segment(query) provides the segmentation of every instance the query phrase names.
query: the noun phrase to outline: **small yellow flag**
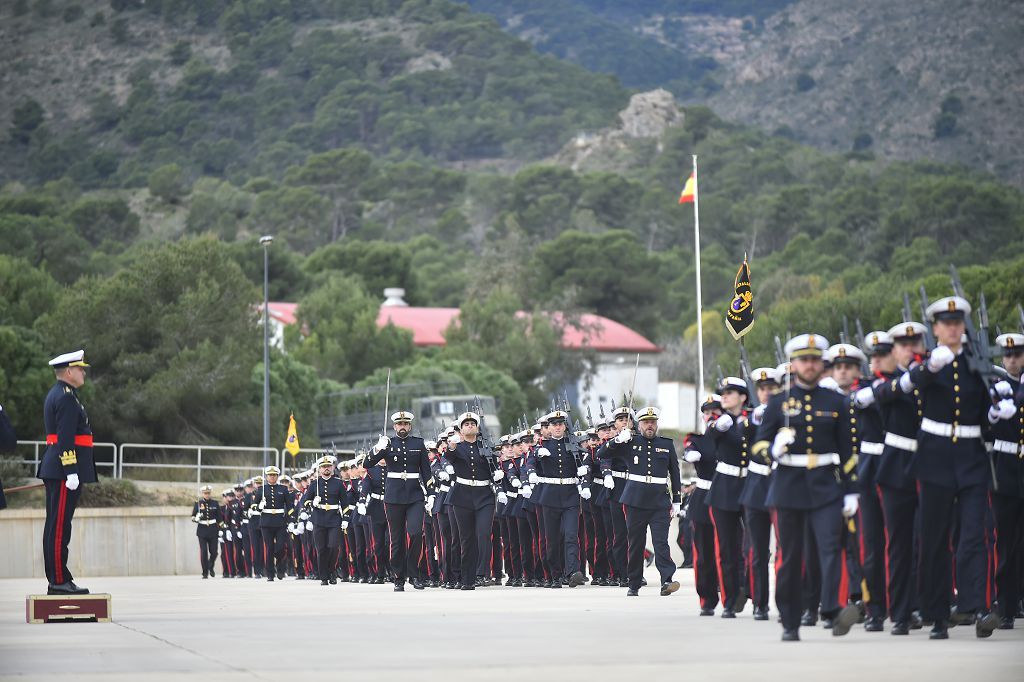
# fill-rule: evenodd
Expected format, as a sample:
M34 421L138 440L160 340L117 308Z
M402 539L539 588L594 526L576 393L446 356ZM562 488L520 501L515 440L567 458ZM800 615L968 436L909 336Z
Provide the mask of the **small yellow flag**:
M296 423L293 413L290 418L286 442L285 447L293 457L299 452L300 446L297 431Z

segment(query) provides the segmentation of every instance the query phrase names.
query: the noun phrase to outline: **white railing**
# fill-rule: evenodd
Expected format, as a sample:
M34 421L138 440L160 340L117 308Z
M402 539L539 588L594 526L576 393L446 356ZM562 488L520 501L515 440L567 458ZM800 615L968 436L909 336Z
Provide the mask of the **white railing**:
M109 477L118 477L118 445L108 442L93 442L94 461L98 470L110 469ZM47 446L46 441L24 441L18 440L17 445L20 450L25 445L33 448L33 458L10 459L6 460L19 464L32 466L31 475L34 476L38 468L42 453ZM109 460L100 458L98 454L109 451Z
M201 483L206 479L203 472L218 471L233 473L224 477L228 479L239 478L248 478L262 473L264 466L264 455L270 455L265 459L269 463L281 467L281 450L273 448L230 446L154 444L134 443L125 443L120 445L116 478L125 478L125 469L161 469L194 470L196 483ZM195 463L154 461L156 453L161 451L195 452ZM223 464L204 463L203 454L219 454L234 453L241 454L246 461ZM136 453L141 451L150 453L148 457L139 457ZM140 478L134 475L127 478Z

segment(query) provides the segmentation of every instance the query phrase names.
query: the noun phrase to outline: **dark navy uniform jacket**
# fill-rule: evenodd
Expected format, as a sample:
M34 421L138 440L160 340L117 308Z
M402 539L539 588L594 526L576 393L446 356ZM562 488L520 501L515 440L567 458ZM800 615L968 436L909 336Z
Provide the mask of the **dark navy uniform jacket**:
M262 501L266 499L266 505L261 511L261 528L281 528L285 527L294 511L292 495L285 485L264 483L255 496L254 503L258 508ZM282 512L267 512L273 509L280 509Z
M329 528L340 528L348 496L348 492L344 483L340 478L333 476L326 479L318 475L311 479L307 490L303 493L299 503L300 507L304 508L308 505L311 520L315 526ZM318 497L320 498L318 504L313 501Z
M602 468L602 478L607 475L612 475L614 480L614 486L611 490L606 489L607 503L609 507L620 504L625 482L625 475L627 471L627 465L625 460L610 456L607 450L615 443L610 439L598 447L597 456Z
M851 427L853 431L855 450L858 457L858 476L862 491L874 491L884 451L885 421L883 410L876 399L875 403L866 408L855 408L850 402L851 416ZM876 392L878 387L891 380L891 376L877 372L874 377L859 379L851 389L851 396L859 390L869 386Z
M360 489L360 500L366 505L366 516L374 523L386 523L386 518L383 501L386 490L386 469L379 466L371 466L366 468L367 474Z
M750 455L747 462L747 475L744 481L743 488L739 501L742 507L762 511L768 511L766 502L774 462L767 451L762 451L758 456ZM745 437L748 443L755 443L758 427L751 422L747 422L745 429Z
M858 461L853 457L848 400L833 390L817 386L808 390L794 383L787 398L786 392L780 392L769 399L752 454L763 457L764 453L769 453L776 434L785 426L784 405L789 414L789 426L795 430L795 441L789 445L787 455L779 458L779 465L772 475L766 502L769 507L806 510L815 509L841 499L843 495L859 492L855 468ZM793 465L796 459L789 459L788 455L807 460L805 464ZM838 463L822 464L838 455Z
M194 503L192 515L193 521L198 514L199 518L196 533L197 537L204 538L217 538L219 527L221 520L221 515L220 506L217 501L211 498L210 500L201 499Z
M424 494L421 484L425 487L431 477L428 451L422 438L411 435L403 439L396 435L391 437L389 446L377 455L371 455L370 459L376 462L385 459L387 466L387 478L384 501L391 504L401 504L424 503Z
M545 482L541 483L539 493L533 496L533 501L542 506L563 509L579 507L580 498L577 486L577 466L573 455L569 450L570 445L567 436L560 439L545 439L540 446L552 453L548 456L535 458L535 470L539 478L571 480L571 483L557 483Z
M480 509L495 505L495 496L491 486L492 476L491 466L482 451L480 439L470 443L463 440L452 450L446 451L446 458L455 471L449 502L453 506L475 509ZM488 485L467 485L458 483L458 477L464 480L487 481Z
M706 433L704 434L691 434L687 439L684 452L693 450L701 453L701 459L694 463L697 480L697 484L690 497L687 518L695 523L712 524L706 501L708 490L705 486L711 483L714 476L717 462L714 440Z
M88 417L84 408L79 401L75 389L63 381L57 381L48 393L44 405L44 419L47 446L35 476L41 479L65 479L68 475L77 474L81 483L92 483L98 481L93 455L93 439Z
M729 511L740 511L740 501L747 473L748 447L746 433L747 418L744 413L734 417L734 422L728 430L721 432L713 424L709 424L705 435L710 437L715 443L716 458L718 463L706 501L710 507Z
M609 442L606 452L609 457L625 461L628 474L648 480L637 480L626 478L620 500L623 505L644 509L669 509L673 502L679 502L681 490L678 459L671 439L659 436L649 439L636 433L631 440L624 443ZM647 482L651 479L662 479L661 482Z
M250 529L260 529L260 510L253 505L253 501L262 486L254 486L253 492L248 492L244 494L241 506L244 514L244 518L248 520Z
M1024 497L1024 404L1018 399L1016 415L1012 419L999 421L991 427L990 434L993 445L992 456L994 463L997 483L996 494L1011 497ZM1012 378L1007 379L1016 395L1021 392L1021 382ZM1015 446L1016 452L1009 451Z
M962 350L949 365L934 373L923 363L910 371L914 386L919 390L922 401L923 418L942 423L982 428L982 438L952 438L928 433L922 429L917 434L917 451L911 458L909 473L919 480L950 488L959 488L979 485L988 486L991 480L991 473L983 438L988 427L987 412L992 403L986 385L981 377L968 370Z
M915 388L911 393L904 393L899 387L899 380L906 370L900 369L884 382L874 386L876 403L882 413L885 432L883 436L883 453L875 474L876 482L887 487L908 492L916 492L916 481L908 472L913 451L894 443L903 443L915 449L923 410L919 389ZM887 434L890 442L885 444Z

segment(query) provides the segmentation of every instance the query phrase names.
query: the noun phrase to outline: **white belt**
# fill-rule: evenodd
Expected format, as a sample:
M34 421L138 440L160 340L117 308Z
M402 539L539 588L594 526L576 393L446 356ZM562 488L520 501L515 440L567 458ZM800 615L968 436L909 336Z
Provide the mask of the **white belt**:
M744 468L722 462L718 462L716 465L716 472L733 477L742 478L746 476L746 471Z
M663 485L665 485L668 481L667 477L660 477L645 476L633 474L627 474L627 480L636 482Z
M1020 452L1021 448L1019 444L1014 442L996 439L993 444L993 450L1004 453L1017 454Z
M604 479L602 478L596 478L592 480L592 485L594 485L604 487Z
M285 514L285 509L270 508L266 508L262 510L262 514Z
M859 450L861 453L875 455L881 455L884 449L884 445L882 443L863 441L860 445Z
M612 470L611 475L616 478L625 478L628 476L628 472L624 471Z
M387 472L387 478L399 479L406 480L411 479L415 479L419 477L419 472Z
M207 526L212 525L219 522L216 520L201 520L197 522L201 525L205 525Z
M451 488L451 486L450 485L446 486L443 485L439 487L439 491L442 492L449 492Z
M884 444L899 449L910 452L916 452L917 448L917 442L915 439L902 436L887 431L884 438Z
M371 493L369 497L372 499L381 500L383 500L384 495L375 493Z
M538 483L558 485L575 485L579 482L578 478L561 478L541 477L537 478Z
M456 483L463 485L474 487L480 487L492 485L490 480L482 480L468 479L460 477L456 477Z
M320 504L322 505L316 505L316 508L319 509L328 511L332 510L336 510L340 509L340 505Z
M750 473L757 474L763 476L769 476L771 472L770 466L753 462L749 462L747 466Z
M518 497L518 493L514 492L506 492L506 497L510 499L513 499Z
M812 469L824 466L840 464L840 457L838 453L823 453L819 454L802 455L792 454L784 455L778 459L779 464L791 467L801 467Z
M712 482L706 479L696 478L696 486L698 489L709 490L711 487Z
M955 426L925 418L921 422L921 430L927 433L944 437L969 438L981 438L981 427L976 425L959 425Z

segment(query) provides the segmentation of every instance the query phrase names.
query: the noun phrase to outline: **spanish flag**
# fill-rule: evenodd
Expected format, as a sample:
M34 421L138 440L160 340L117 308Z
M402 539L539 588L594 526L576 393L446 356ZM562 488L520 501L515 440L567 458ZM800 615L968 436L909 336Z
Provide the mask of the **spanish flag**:
M296 422L293 413L290 418L285 447L293 457L297 455L300 449L299 439L298 439Z
M687 180L680 196L678 204L691 203L695 202L696 184L696 177L694 171Z

